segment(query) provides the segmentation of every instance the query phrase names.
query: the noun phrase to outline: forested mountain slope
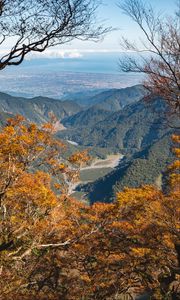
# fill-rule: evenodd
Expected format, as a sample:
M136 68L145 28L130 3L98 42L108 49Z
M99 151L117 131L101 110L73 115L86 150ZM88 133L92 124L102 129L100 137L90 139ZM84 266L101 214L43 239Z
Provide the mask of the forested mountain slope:
M137 85L135 86L119 89L114 89L106 91L103 92L98 95L95 96L90 99L90 103L91 107L93 105L97 108L105 109L113 112L114 111L118 111L122 109L127 105L136 102L140 100L146 95L147 95L147 90L141 85Z
M65 117L76 113L81 110L80 106L77 104L73 102L69 101L61 101L49 98L43 97L38 97L30 99L19 97L10 96L10 95L4 93L0 93L0 111L3 112L10 113L15 115L18 114L22 115L27 119L34 122L39 123L46 122L49 118L49 113L51 112L56 115L57 119L60 120Z
M85 91L80 93L76 93L62 98L64 100L71 100L79 104L84 107L88 107L95 106L98 108L104 109L112 111L117 111L121 109L125 106L129 104L137 101L141 99L147 94L147 90L141 85L137 85L129 87L118 89L110 89L103 91Z
M173 160L173 155L171 151L172 144L171 141L171 131L150 146L146 147L143 151L136 152L134 155L125 157L117 168L109 174L93 183L90 183L81 188L83 190L87 193L87 197L91 203L99 201L108 202L113 200L115 196L116 192L123 190L124 187L137 187L143 184L152 184L157 185L160 189L163 185L163 180L167 167Z
M114 113L108 113L104 110L99 110L96 119L94 112L90 113L93 108L88 109L62 121L65 126L69 126L68 130L60 133L60 137L65 137L74 141L81 145L90 146L109 147L118 152L134 152L140 150L148 145L150 145L165 134L169 129L163 121L162 115L166 110L164 102L159 98L155 98L151 104L143 100L137 102L126 106L124 109Z

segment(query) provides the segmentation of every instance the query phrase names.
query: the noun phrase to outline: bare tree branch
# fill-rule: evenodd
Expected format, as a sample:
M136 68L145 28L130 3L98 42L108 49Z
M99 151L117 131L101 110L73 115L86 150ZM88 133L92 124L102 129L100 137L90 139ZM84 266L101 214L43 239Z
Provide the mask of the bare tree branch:
M57 45L62 45L76 39L97 41L112 28L105 28L101 25L97 25L96 14L100 1L90 0L19 0L0 0L0 44L2 48L8 40L13 38L14 44L9 51L0 58L0 70L9 65L19 65L24 59L27 54L31 52L42 52L48 48Z
M180 37L180 19L179 10L176 12L174 17L165 18L159 14L156 13L150 5L146 5L142 0L125 0L120 6L124 13L130 17L139 27L143 33L145 38L144 40L139 39L139 43L135 43L124 38L122 39L121 46L126 50L135 52L136 56L131 56L127 55L120 60L119 63L121 70L128 72L138 72L146 74L146 79L144 82L144 86L152 93L160 96L164 98L169 106L170 110L174 113L180 113Z

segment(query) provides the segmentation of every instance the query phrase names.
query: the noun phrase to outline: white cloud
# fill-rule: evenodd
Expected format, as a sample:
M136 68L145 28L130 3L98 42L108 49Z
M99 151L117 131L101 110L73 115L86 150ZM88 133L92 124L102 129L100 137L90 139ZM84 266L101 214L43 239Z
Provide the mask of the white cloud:
M36 52L32 52L25 58L29 60L39 58L60 58L64 59L71 58L78 58L82 57L82 55L79 51L75 49L71 50L63 50L53 49L49 49L41 53Z
M117 52L119 53L120 51L116 49L84 49L80 50L76 49L67 49L63 50L55 49L49 49L41 53L35 52L31 52L26 59L31 60L31 59L44 58L57 58L66 59L81 58L85 55L83 54L94 53L110 53Z
M53 49L48 49L45 51L40 53L36 52L32 52L28 54L25 58L27 60L37 59L42 58L53 58L70 59L81 58L85 55L87 54L106 53L113 53L117 52L120 53L120 50L116 49L91 49L93 48L87 49L83 49L77 50L79 49L65 49L63 50L55 48ZM0 56L5 55L7 52L8 54L8 49L0 49Z

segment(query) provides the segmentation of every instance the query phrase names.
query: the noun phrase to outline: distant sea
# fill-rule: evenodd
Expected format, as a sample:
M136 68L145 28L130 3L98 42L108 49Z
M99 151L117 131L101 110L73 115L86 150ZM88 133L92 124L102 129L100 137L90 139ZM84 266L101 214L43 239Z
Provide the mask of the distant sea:
M119 58L122 54L114 53L89 53L77 58L47 58L27 60L23 62L20 66L16 66L8 67L0 72L0 91L6 92L18 96L34 97L35 96L44 96L57 98L61 98L67 95L87 91L94 91L131 86L142 82L143 76L139 74L131 73L122 73L119 68L118 63Z

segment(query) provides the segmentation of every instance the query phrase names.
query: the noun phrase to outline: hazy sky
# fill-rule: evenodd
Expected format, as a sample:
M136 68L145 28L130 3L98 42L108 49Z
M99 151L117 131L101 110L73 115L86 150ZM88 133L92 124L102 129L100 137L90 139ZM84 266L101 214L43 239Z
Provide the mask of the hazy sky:
M94 43L92 42L85 42L75 41L70 44L72 45L64 45L63 48L71 49L86 50L90 49L96 51L107 50L111 51L116 50L114 51L119 51L119 38L123 35L129 38L133 38L134 39L141 34L136 25L133 21L131 21L129 17L123 14L117 4L123 2L120 0L103 0L103 4L100 7L98 13L98 19L103 20L105 25L114 27L119 29L117 31L109 33L105 38L103 42ZM173 14L176 8L176 0L150 0L146 1L154 7L156 11L160 11L165 14Z
M118 3L122 3L124 0L102 0L102 5L98 8L97 18L100 23L104 23L105 27L112 27L118 29L112 32L111 32L105 37L103 41L96 43L88 41L84 42L76 40L68 44L48 49L46 52L40 53L31 53L29 57L62 57L79 58L83 56L83 52L119 52L121 51L119 43L122 35L132 40L137 40L142 34L137 25L127 16L123 14L121 10L118 6ZM176 9L176 0L145 0L152 5L156 11L160 11L164 14L173 14Z
M103 0L103 5L99 8L98 15L99 21L104 20L104 24L108 27L109 26L120 28L116 31L112 32L107 35L103 42L96 43L90 42L74 41L70 44L65 44L58 47L53 47L42 53L31 53L29 57L26 57L26 61L18 67L18 73L17 80L14 85L14 90L12 84L12 78L14 78L14 73L11 77L11 72L17 72L17 68L7 68L2 71L0 75L4 76L4 86L2 82L2 78L0 78L0 86L1 90L7 90L7 82L9 82L9 90L17 92L18 87L21 92L27 92L23 89L30 84L30 88L32 88L28 75L33 79L36 87L36 79L34 80L33 74L38 73L43 74L48 74L48 72L57 73L61 71L70 72L79 72L115 74L119 74L118 60L121 55L121 49L119 43L121 35L133 40L137 40L139 36L142 36L142 33L130 18L122 13L120 9L117 5L117 3L124 0ZM172 14L175 12L176 8L175 2L179 0L146 0L153 6L156 11L160 11L164 14ZM27 71L28 76L24 80L20 79L24 71ZM45 81L42 85L42 89L50 83ZM10 72L9 81L7 79L7 73ZM30 58L44 58L46 59L39 59L35 60ZM38 93L43 95L43 90ZM48 58L58 58L54 60ZM125 81L129 82L127 78L125 78ZM21 83L20 87L17 82ZM46 79L46 75L42 78Z

